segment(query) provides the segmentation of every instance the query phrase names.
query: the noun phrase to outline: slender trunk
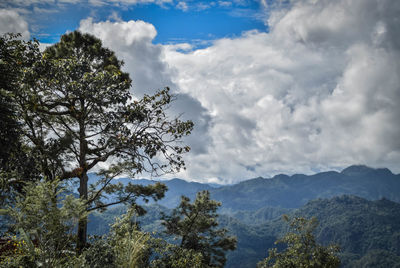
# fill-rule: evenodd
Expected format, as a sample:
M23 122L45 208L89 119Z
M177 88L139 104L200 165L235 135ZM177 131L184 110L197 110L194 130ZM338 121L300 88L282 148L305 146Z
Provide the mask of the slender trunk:
M81 200L88 201L88 186L87 165L86 161L87 145L85 129L85 102L83 98L80 101L81 112L79 118L79 135L80 147L79 164L80 168L79 175L80 183L79 192ZM79 255L83 250L86 246L87 242L87 216L83 216L85 217L80 217L78 224L77 241L77 251Z
M80 218L78 223L77 244L77 253L78 251L79 255L86 246L87 240L87 216ZM79 179L80 179L80 185L79 190L80 198L86 200L87 200L88 196L88 177L86 172L83 172Z

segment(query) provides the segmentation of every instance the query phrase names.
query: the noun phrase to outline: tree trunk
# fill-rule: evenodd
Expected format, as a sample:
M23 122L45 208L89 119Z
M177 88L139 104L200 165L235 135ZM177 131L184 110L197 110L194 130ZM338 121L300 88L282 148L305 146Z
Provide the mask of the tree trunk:
M86 246L87 240L87 216L80 218L78 223L77 244L77 250L78 254L80 254ZM86 172L82 172L81 176L80 177L80 185L79 190L80 198L84 200L87 200L88 196L88 177Z
M80 98L80 110L78 118L79 126L79 140L80 144L79 153L79 175L80 183L79 192L81 200L88 201L88 186L87 165L86 160L87 144L85 130L85 102L84 98ZM83 216L85 217L80 217L78 224L77 237L77 251L79 255L83 250L86 246L87 238L87 216Z

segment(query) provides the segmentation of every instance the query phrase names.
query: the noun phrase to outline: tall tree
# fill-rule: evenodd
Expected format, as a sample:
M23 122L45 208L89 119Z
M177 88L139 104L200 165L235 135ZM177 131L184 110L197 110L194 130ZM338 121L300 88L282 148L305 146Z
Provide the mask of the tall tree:
M146 95L139 100L130 93L131 81L128 74L121 71L123 62L117 59L114 52L102 46L101 41L93 36L76 31L62 36L60 42L46 49L40 58L30 66L24 69L19 91L16 95L18 106L18 116L23 124L23 133L29 146L39 152L42 175L51 181L58 177L62 180L79 178L79 195L85 201L87 211L106 208L111 205L124 202L134 204L138 197L158 199L162 198L166 189L165 185L158 183L149 186L112 184L113 178L124 173L129 173L132 177L145 171L155 175L179 170L184 164L181 154L191 149L179 143L185 135L189 135L194 123L190 121L182 121L177 118L170 119L166 113L166 109L174 99L167 88L151 96ZM80 251L86 245L87 227L87 217L82 217L78 223L77 246ZM96 171L103 178L94 185L88 185L88 172ZM103 193L116 195L115 200L104 204Z
M338 246L332 245L326 247L318 244L315 239L313 232L319 223L315 217L309 220L301 217L290 219L287 215L283 215L283 219L290 224L290 231L281 239L275 242L277 244L281 243L286 244L286 248L279 253L277 248L270 249L268 257L257 265L257 267L262 268L272 267L275 268L294 268L298 267L311 268L336 268L340 266L340 260L336 254L339 250Z
M218 229L218 224L217 219L218 215L216 212L221 203L210 199L210 194L207 190L197 193L195 201L191 204L189 198L182 196L180 205L172 211L171 215L162 215L163 224L166 228L166 233L174 235L180 238L180 246L185 249L192 250L202 253L203 259L203 264L209 267L223 267L226 261L225 251L236 249L236 237L227 235L227 230L222 228Z
M18 88L18 82L24 67L29 66L36 57L37 42L33 41L25 41L18 39L21 36L17 34L6 34L0 37L0 149L0 206L12 200L16 192L21 192L23 187L23 182L30 181L38 179L34 152L28 152L22 141L21 128L15 112L16 104L13 96Z

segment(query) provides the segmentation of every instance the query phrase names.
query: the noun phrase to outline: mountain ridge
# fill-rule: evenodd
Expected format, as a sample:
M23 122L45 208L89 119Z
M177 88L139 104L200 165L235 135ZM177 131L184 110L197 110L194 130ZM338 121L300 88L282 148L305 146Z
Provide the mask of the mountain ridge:
M333 243L339 245L341 249L340 256L342 263L342 267L396 267L400 258L400 221L396 220L400 217L400 203L394 202L387 199L382 199L371 201L360 197L349 195L344 195L326 199L318 199L309 201L298 209L290 210L282 210L271 218L266 219L257 211L247 211L245 216L243 213L235 214L229 214L219 213L219 222L220 226L228 229L230 234L238 237L238 249L227 254L228 260L225 268L233 268L238 267L245 268L255 267L256 263L267 256L268 249L277 246L273 243L288 231L288 226L281 218L281 214L286 214L290 217L303 217L307 218L316 217L320 223L314 233L318 242L324 245ZM154 204L144 207L149 213L136 219L140 224L142 230L162 234L163 228L159 219L160 212L171 213L169 208ZM94 234L101 235L109 231L107 225L113 222L114 217L123 213L127 210L121 206L107 210L104 214L96 212L90 216L89 224ZM254 225L248 223L252 221L259 222Z
M393 201L400 202L400 197L397 192L400 192L400 175L396 175L387 169L375 169L364 166L355 165L347 168L340 172L333 171L323 172L311 175L297 174L290 176L282 174L277 175L269 179L264 179L257 178L245 181L231 186L223 187L211 191L212 197L223 203L226 208L242 210L255 210L267 206L289 208L297 208L307 203L307 201L319 198L328 198L344 194L360 196L369 200L376 200L384 197Z
M169 180L158 180L136 179L124 178L116 179L113 183L121 182L123 184L132 183L146 185L158 182L164 183L169 189L166 193L165 198L158 203L169 208L175 207L179 203L181 195L194 199L197 192L204 190L210 191L211 197L223 203L224 209L231 210L257 210L264 207L293 208L297 208L307 203L308 201L319 198L329 198L343 194L360 196L369 200L376 200L384 197L393 201L400 202L400 174L396 175L386 168L378 168L376 169L361 165L353 165L344 169L340 172L334 171L329 171L317 173L312 175L298 174L291 175L279 174L271 178L267 178L259 177L242 181L236 184L217 187L208 184L196 182L190 182L178 178L174 178ZM90 178L90 182L94 182L96 178L95 174L91 174Z

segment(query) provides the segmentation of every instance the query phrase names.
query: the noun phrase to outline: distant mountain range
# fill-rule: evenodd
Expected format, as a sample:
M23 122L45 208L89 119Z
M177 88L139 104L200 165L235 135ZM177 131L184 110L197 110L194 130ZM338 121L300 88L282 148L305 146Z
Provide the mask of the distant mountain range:
M350 166L339 173L334 171L315 174L310 176L299 174L291 176L283 175L277 175L270 179L258 178L245 181L231 186L227 186L212 190L212 197L220 201L224 204L224 208L228 208L236 210L256 210L266 206L288 208L297 208L316 198L329 198L342 195L354 195L365 198L369 200L374 200L385 198L396 202L400 202L400 175L396 175L387 169L375 169L364 166Z
M193 199L198 191L207 190L211 192L211 197L223 203L220 212L220 224L230 230L232 234L238 236L238 249L228 255L227 267L255 267L256 263L266 256L268 248L273 247L275 240L287 230L281 219L281 214L297 215L307 217L318 217L320 225L316 233L317 239L322 243L338 243L342 249L341 256L343 267L400 267L400 175L393 174L389 169L375 169L360 165L348 167L341 172L325 172L312 175L278 175L271 178L257 178L244 181L234 185L215 187L210 185L175 179L163 181L169 189L164 199L155 204L153 203L146 207L148 214L137 219L145 231L162 231L159 218L160 211L167 212L178 204L183 194ZM94 234L102 234L107 232L109 223L113 222L114 217L123 213L125 207L114 207L102 214L96 212L90 216L89 231ZM120 179L116 182L127 183L151 184L155 181L143 180ZM91 176L91 181L96 180L96 176Z
M203 190L207 190L211 192L211 197L216 200L221 201L224 209L236 211L239 210L257 210L264 207L297 208L316 198L329 198L342 195L353 195L365 198L369 200L374 200L385 198L396 202L400 202L400 174L395 175L387 168L375 169L359 165L355 165L344 169L341 173L333 171L318 173L314 175L308 175L298 174L290 176L281 174L277 175L272 178L257 178L244 181L237 184L217 187L206 184L191 182L175 178L175 179L162 181L169 189L165 197L158 203L166 207L173 208L178 204L182 195L194 198L197 192ZM143 179L134 180L126 178L122 178L114 181L126 184L129 182L133 183L146 185L154 183L156 181ZM89 179L93 182L97 178L92 174Z

